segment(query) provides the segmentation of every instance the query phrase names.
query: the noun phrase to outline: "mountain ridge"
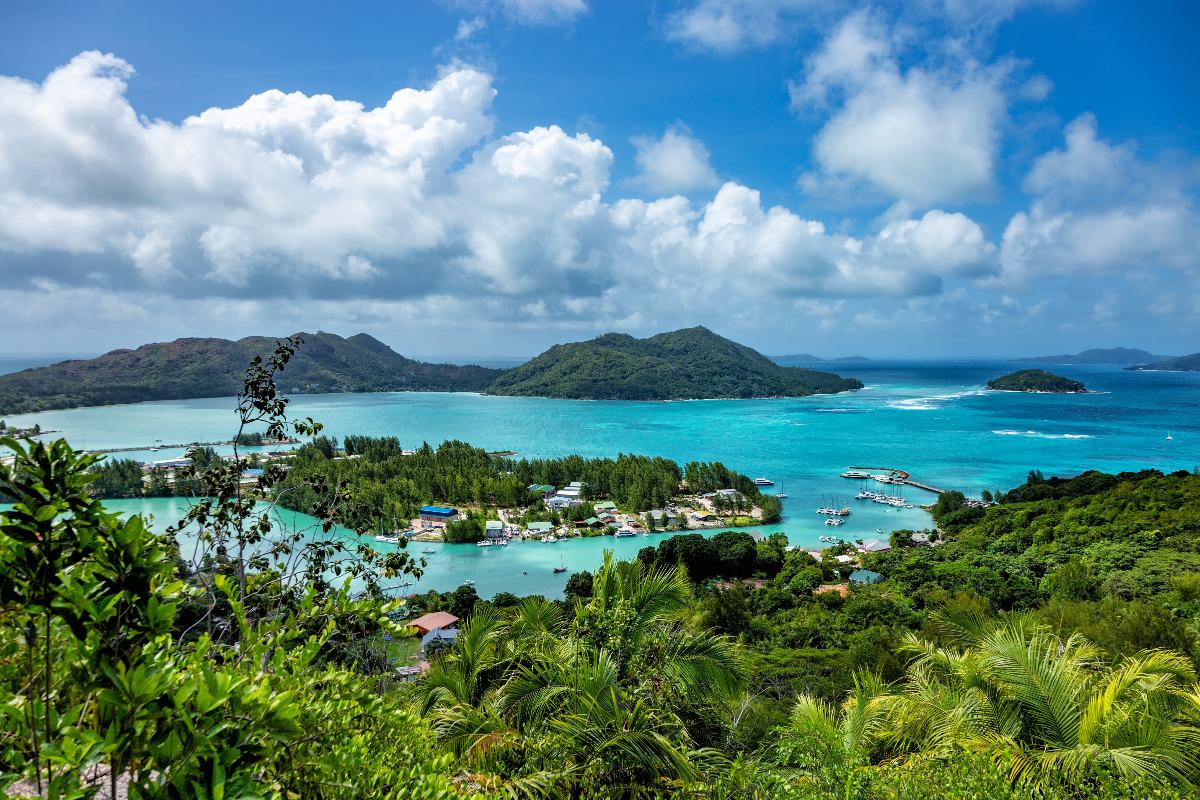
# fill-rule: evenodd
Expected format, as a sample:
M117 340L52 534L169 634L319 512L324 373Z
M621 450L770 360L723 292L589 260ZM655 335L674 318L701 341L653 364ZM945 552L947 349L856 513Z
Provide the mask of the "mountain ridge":
M1019 363L1075 364L1112 365L1128 366L1170 358L1166 356L1156 355L1144 350L1135 348L1116 347L1112 348L1093 348L1074 354L1067 354L1033 357L1025 357L1014 360Z
M1200 352L1187 355L1167 358L1155 362L1128 366L1127 370L1166 371L1200 371Z

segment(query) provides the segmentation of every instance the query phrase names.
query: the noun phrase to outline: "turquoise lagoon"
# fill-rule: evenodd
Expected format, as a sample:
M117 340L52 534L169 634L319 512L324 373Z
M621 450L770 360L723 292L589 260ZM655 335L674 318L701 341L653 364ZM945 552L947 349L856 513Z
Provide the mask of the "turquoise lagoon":
M784 522L754 532L784 531L794 545L817 547L819 535L834 532L846 538L862 538L899 528L927 527L929 518L922 511L899 511L852 500L859 484L837 477L848 466L905 468L918 481L971 494L1014 486L1033 468L1049 474L1074 474L1083 470L1192 469L1200 462L1200 373L1134 372L1108 367L1053 366L1051 370L1083 381L1095 393L1084 395L1036 395L983 391L986 380L1025 365L1007 362L929 361L827 365L842 374L862 378L867 388L856 393L793 399L657 402L579 401L434 393L391 393L295 396L291 413L316 418L334 437L350 433L397 436L406 447L457 438L492 450L512 450L524 456L612 456L623 451L665 456L679 461L718 460L749 475L771 477L786 494ZM566 578L551 571L562 562L571 571L596 567L606 547L625 558L662 537L582 539L551 544L523 543L500 548L436 544L426 574L411 590L449 589L470 578L484 597L497 592L558 594ZM101 449L229 439L235 419L230 399L205 399L70 410L10 417L8 423L57 430L79 448ZM153 513L159 523L179 518L180 500L109 501L119 510ZM840 530L826 527L814 509L828 503L850 504L854 513ZM120 454L146 461L174 457L182 451L167 449ZM916 504L933 496L909 486L903 493Z

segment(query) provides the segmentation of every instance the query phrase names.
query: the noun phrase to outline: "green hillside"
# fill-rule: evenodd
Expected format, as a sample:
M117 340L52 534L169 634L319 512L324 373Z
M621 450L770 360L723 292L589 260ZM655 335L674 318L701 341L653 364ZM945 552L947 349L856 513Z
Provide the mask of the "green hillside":
M74 360L0 376L0 414L17 414L53 409L172 399L230 396L241 389L246 365L253 356L272 353L277 341L272 337L254 336L234 341L217 338L181 338L172 342L148 344L133 350L116 350L91 360ZM501 371L481 367L423 363L405 358L366 333L344 338L331 333L297 334L305 342L282 375L283 390L298 389L305 392L422 391L479 391Z
M1145 364L1129 367L1129 369L1138 370L1177 371L1200 371L1200 353L1192 354Z
M647 400L797 396L862 389L862 382L822 371L782 367L751 348L724 338L703 327L693 327L641 339L613 332L588 341L556 345L527 363L503 374L486 389L492 394L591 399Z

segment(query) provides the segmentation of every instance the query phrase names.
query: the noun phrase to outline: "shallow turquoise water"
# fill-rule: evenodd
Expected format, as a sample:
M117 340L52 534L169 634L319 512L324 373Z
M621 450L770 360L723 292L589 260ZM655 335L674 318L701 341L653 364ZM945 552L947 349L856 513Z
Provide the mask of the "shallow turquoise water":
M791 399L649 403L575 401L431 393L397 393L297 396L291 411L323 421L329 434L396 435L406 447L455 437L489 449L511 449L528 456L600 455L634 452L666 456L678 460L719 460L742 472L773 478L788 494L783 525L762 530L782 529L796 545L816 546L818 536L829 532L813 509L829 502L853 504L854 513L838 533L848 538L872 537L877 529L926 526L928 516L849 500L858 486L837 476L848 466L883 466L907 469L917 481L973 493L1020 484L1031 468L1050 474L1073 474L1086 469L1191 469L1200 462L1200 373L1130 372L1108 367L1052 367L1053 371L1084 381L1095 395L1030 395L981 391L988 379L1028 364L977 362L880 362L837 366L839 373L861 378L868 386L860 392L834 396ZM81 449L228 439L235 419L228 398L69 410L8 418L9 423L59 430ZM550 572L561 557L571 570L595 567L605 546L630 556L654 538L574 540L550 545L523 543L505 549L441 544L418 588L447 589L470 577L484 596L497 591L557 593L565 579ZM180 450L128 454L146 461L174 457ZM166 517L162 500L127 502ZM926 502L932 496L911 487L904 492L914 502Z

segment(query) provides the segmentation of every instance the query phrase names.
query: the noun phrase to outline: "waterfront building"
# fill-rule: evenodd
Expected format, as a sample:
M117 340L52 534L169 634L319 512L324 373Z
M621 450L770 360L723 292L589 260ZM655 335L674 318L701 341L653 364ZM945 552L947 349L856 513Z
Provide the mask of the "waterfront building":
M424 521L444 524L459 518L459 513L456 509L449 507L427 505L420 508L419 513L419 518Z

